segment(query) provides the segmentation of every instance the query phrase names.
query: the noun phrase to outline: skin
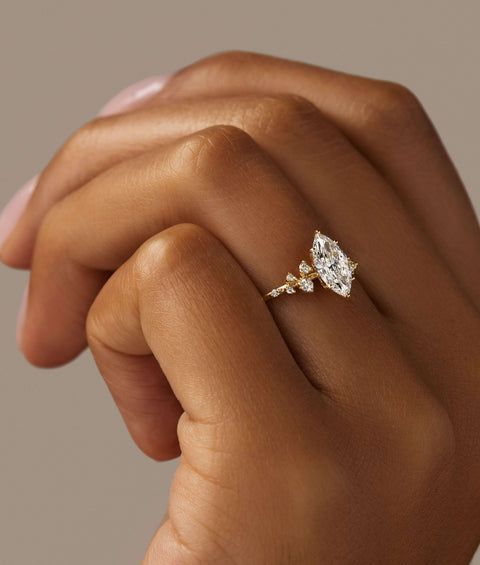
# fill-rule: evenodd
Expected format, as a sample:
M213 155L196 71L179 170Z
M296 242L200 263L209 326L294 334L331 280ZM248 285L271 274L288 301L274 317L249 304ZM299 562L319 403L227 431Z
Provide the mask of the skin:
M95 120L76 133L45 168L26 212L0 252L4 264L31 269L28 307L20 347L33 364L52 367L70 361L88 345L136 444L158 461L182 455L171 489L168 512L145 556L144 564L467 564L480 541L480 347L480 261L480 230L466 192L430 121L414 95L402 86L253 54L226 53L203 60L175 75L160 94L124 114ZM316 228L336 239L359 267L349 300L316 286L315 294L284 296L266 303L261 298L306 256Z

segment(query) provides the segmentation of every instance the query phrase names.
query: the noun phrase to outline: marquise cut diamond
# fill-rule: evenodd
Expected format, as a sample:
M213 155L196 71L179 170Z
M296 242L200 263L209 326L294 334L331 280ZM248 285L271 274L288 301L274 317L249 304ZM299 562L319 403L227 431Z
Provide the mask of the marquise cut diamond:
M312 248L312 262L321 280L325 286L340 295L346 297L350 295L353 274L356 266L341 249L337 242L319 232L316 232Z

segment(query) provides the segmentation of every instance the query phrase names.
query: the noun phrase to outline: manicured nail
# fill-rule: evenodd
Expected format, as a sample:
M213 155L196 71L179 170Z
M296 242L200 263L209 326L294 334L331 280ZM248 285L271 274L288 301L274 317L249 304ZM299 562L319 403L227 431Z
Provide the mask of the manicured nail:
M152 97L163 89L169 78L168 76L159 75L150 77L133 84L124 89L112 98L100 111L99 116L103 117L115 114L134 106L138 103Z
M18 190L4 208L0 216L0 249L12 232L23 213L37 184L38 176L36 176L28 181L23 187Z
M16 334L16 340L19 348L21 346L21 340L23 328L25 320L26 313L28 305L28 292L29 288L28 287L24 291L21 301L20 306L17 317Z

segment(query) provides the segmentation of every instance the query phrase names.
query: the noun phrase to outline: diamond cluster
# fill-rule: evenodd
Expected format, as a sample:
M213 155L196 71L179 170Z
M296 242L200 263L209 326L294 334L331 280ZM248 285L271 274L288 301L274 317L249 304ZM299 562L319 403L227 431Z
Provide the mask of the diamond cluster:
M317 276L313 269L306 261L302 261L299 266L299 277L289 272L286 277L286 283L280 287L273 290L269 293L271 297L276 297L283 293L292 294L296 293L297 289L307 293L314 291L314 287L313 278L317 278Z
M266 299L277 297L283 293L294 294L299 289L304 292L309 293L314 291L314 279L320 279L323 286L346 298L350 295L354 272L357 267L340 248L337 242L317 231L315 234L312 248L310 252L312 261L313 267L306 261L302 261L299 266L299 276L289 273L287 274L285 284L272 290L266 295Z

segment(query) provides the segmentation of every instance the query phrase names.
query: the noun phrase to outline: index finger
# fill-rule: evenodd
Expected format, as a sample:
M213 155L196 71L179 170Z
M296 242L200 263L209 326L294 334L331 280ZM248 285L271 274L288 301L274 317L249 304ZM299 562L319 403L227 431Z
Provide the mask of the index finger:
M241 422L244 437L251 441L252 435L245 432L245 426L254 426L277 411L287 415L300 398L315 396L315 391L296 364L261 296L240 266L216 238L198 226L178 225L164 231L147 242L110 278L92 306L87 323L89 342L97 363L135 441L148 454L156 458L165 458L166 447L174 445L176 420L172 409L174 398L166 404L164 377L145 372L142 360L148 353L153 353L183 409L193 421L202 423Z

